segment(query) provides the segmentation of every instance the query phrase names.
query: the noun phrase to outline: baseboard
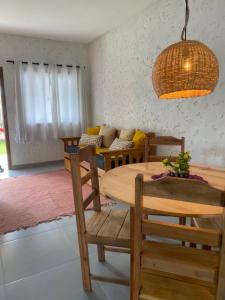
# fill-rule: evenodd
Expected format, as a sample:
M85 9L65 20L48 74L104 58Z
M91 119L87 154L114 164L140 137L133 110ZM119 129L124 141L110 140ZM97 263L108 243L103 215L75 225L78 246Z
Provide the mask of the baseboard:
M27 164L15 165L14 165L9 169L12 170L24 169L28 168L41 167L46 166L53 165L57 163L62 163L62 165L64 161L62 160L58 160L54 161L50 161L38 163Z

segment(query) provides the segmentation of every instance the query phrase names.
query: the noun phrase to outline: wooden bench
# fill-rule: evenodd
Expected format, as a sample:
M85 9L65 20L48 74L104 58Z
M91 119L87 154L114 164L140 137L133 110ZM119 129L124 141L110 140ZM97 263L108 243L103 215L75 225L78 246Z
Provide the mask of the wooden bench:
M109 150L97 153L97 158L101 159L103 163L101 168L105 171L107 171L113 168L118 166L127 164L143 162L144 160L144 156L145 150L144 146L141 148L133 148L121 150ZM68 137L67 138L63 138L59 139L62 140L64 144L64 166L66 170L71 171L70 160L70 154L72 154L68 152L68 147L74 147L74 148L79 145L79 143L80 137ZM155 151L156 151L155 147L152 147L150 151L151 151L151 155L155 155ZM146 135L154 137L155 135L154 133L150 132Z

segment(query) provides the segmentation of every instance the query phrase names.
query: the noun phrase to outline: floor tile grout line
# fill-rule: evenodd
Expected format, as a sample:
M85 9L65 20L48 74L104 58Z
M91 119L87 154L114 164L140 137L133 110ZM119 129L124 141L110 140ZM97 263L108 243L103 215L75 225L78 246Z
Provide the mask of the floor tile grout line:
M39 167L28 168L15 170L6 170L7 174L1 173L0 178L1 179L3 180L4 179L16 177L34 175L34 174L38 174L41 172L47 172L51 171L64 170L63 164L61 165L57 165L57 164L50 167L49 166ZM7 176L3 176L3 174L5 175Z
M30 276L34 276L44 272L46 272L52 269L57 268L61 266L65 265L71 262L71 261L75 261L81 257L77 256L76 257L76 252L74 252L74 257L65 262L54 266L40 272L38 272L34 274L20 278L16 280L10 282L6 282L5 274L5 270L3 261L2 256L2 247L7 244L8 245L13 242L22 241L26 239L32 238L38 235L36 234L32 235L30 235L21 239L10 241L4 244L0 245L0 257L3 273L3 285L8 285L8 284L16 282L23 279L29 278ZM55 230L61 234L62 234L68 244L69 248L73 249L72 243L68 241L68 240L63 232L63 231L56 227ZM48 233L52 230L47 230L49 231L40 232L40 234L43 234Z
M68 261L53 267L48 268L48 269L31 275L23 277L13 281L7 282L5 282L4 277L3 278L4 281L2 285L0 285L1 286L5 286L3 285L7 286L16 282L17 282L28 279L29 277L33 277L43 273L46 273L53 270L69 264L72 262L77 262L75 261L80 260L80 256L78 256L74 258L69 260ZM94 256L95 254L93 253L89 255L91 256L90 257ZM4 276L4 274L3 272L3 276ZM4 269L2 270L4 271Z
M31 236L37 235L43 233L51 231L58 229L62 229L64 227L68 226L72 226L72 225L76 226L76 224L70 224L60 225L59 222L64 218L66 218L70 216L63 217L47 222L40 223L34 226L30 227L26 229L24 229L24 231L37 227L40 225L41 227L41 225L55 222L56 223L56 227L54 228L52 228L38 232L31 232L30 234L16 238L14 238L11 240L5 241L1 241L1 237L8 234L12 234L16 232L17 232L17 230L7 233L0 234L0 246L4 244L18 240L22 240ZM71 219L73 219L73 216L71 216ZM19 229L18 232L20 231ZM21 230L23 230L22 228Z
M4 299L0 299L3 300L7 300L8 298L7 299L7 294L5 285L1 285L0 288L4 289L3 290L3 293Z
M75 261L80 260L80 257L76 257L76 258L71 259L64 263L60 264L57 266L52 267L48 269L31 275L27 276L21 278L10 282L4 283L3 282L2 286L10 286L10 285L15 283L18 282L25 280L31 277L34 277L38 275L46 273L55 269L57 269L64 266L68 265L72 262L77 262ZM92 253L94 254L90 254L90 257L94 256L96 254Z
M25 280L31 277L34 277L38 275L46 273L55 269L59 268L63 266L65 266L72 262L76 262L79 258L78 256L77 258L71 259L66 262L53 267L48 268L48 269L31 275L23 277L19 279L6 283L4 283L5 286L9 286L15 283L17 283L21 281Z
M18 282L40 275L38 274L43 274L51 271L55 269L57 269L63 266L67 265L72 262L76 262L79 258L79 257L74 258L76 259L72 259L67 262L64 263L57 266L55 266L46 270L39 272L35 274L29 275L31 276L26 276L17 280L10 282L4 284L5 287L8 287L13 284L17 282ZM109 298L99 282L96 282L101 290L105 297L105 300L110 300L110 298ZM96 253L93 253L89 255L91 256L89 257L96 256ZM6 292L5 295L7 296ZM5 299L7 300L7 298Z
M5 273L5 268L3 262L2 253L1 246L0 249L0 262L2 271L3 283L2 285L5 286L5 280L6 282Z
M16 238L8 241L2 242L0 242L0 247L4 245L5 244L6 244L20 240L23 240L29 238L33 236L33 237L41 234L56 230L59 230L58 226L56 224L56 227L51 229L46 230L39 232L34 233L34 232L23 237ZM54 222L56 221L52 221L50 222ZM37 224L36 226L38 226Z
M12 239L4 242L0 242L0 251L2 246L14 242L19 241L23 241L36 236L49 232L56 230L54 229L60 230L61 233L62 231L65 238L66 236L67 241L70 240L74 247L75 241L69 237L71 236L66 234L66 226L70 226L73 225L75 230L76 230L76 225L74 224L59 224L60 220L55 220L56 224L55 228L44 230L40 232L32 232L27 235ZM0 286L5 287L3 288L10 286L15 283L18 282L25 280L28 280L29 278L33 278L38 275L50 272L55 269L59 269L64 266L71 264L72 262L76 262L81 259L80 258L79 256L74 257L76 258L72 258L67 261L60 264L56 266L53 266L47 269L28 276L23 277L19 279L9 282L6 283L3 275L3 284L1 285ZM105 300L109 300L111 299L102 286L99 282L95 282L96 286L96 288L98 288L102 291ZM36 172L32 170L31 174L38 174L39 172L43 172L44 168L42 169L36 170ZM3 262L3 258L0 253L1 264L3 267L3 271L4 269ZM95 257L97 252L92 252L94 253L90 253L90 257ZM9 300L6 293L3 293L7 300ZM76 234L76 232L74 232L74 238L75 240ZM17 177L21 175L17 174L16 174ZM62 168L60 167L60 169L64 169ZM24 175L23 173L22 171L22 175ZM49 170L45 171L48 172Z
M101 282L98 282L98 284L101 290L105 296L107 298L104 300L110 300L110 299L103 288L102 289L102 285Z

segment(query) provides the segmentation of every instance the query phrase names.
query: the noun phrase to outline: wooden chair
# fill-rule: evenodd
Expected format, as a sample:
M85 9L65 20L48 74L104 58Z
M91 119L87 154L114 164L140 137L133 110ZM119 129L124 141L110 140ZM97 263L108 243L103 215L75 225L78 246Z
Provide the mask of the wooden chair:
M105 261L105 251L111 251L125 253L130 253L130 217L129 210L120 210L108 208L101 209L98 174L98 171L96 165L95 146L88 146L81 149L75 154L71 154L71 169L73 189L75 207L76 209L76 218L80 255L83 284L84 289L91 292L91 279L96 280L129 285L129 280L114 278L108 278L104 276L91 274L90 269L88 251L88 244L96 244L98 251L98 258L101 262ZM82 185L91 181L92 190L86 199L83 199L82 190ZM94 211L92 216L86 221L84 211L91 202L93 203Z
M191 226L199 228L212 229L217 230L221 230L223 225L222 219L221 215L220 217L210 218L195 218L195 217L191 219ZM211 250L212 247L207 245L202 245L202 248L206 250ZM191 246L193 247L197 247L195 246L197 245L192 243Z
M80 167L81 177L85 176L91 169L90 163L86 161L84 161L80 163ZM97 168L98 176L100 179L105 173L105 171L99 168ZM89 182L91 183L90 179Z
M170 156L172 161L175 161L177 158L177 156L166 155L162 156L157 155L157 146L180 146L180 150L181 152L185 152L185 138L183 137L180 139L170 136L155 136L147 135L147 137L145 140L145 151L144 158L145 162L160 162L167 157ZM186 223L186 218L184 217L180 217L179 219L179 223L183 225L187 224ZM154 149L154 151L155 155L152 155L152 149ZM183 244L184 246L184 242L182 242ZM151 153L150 151L151 148Z
M156 137L148 136L147 134L147 138L145 140L145 153L144 158L145 162L159 162L163 160L165 158L169 156L168 154L167 156L161 155L162 156L157 155L157 146L180 146L180 151L183 152L185 151L185 138L183 137L180 139L170 136L154 136ZM173 161L177 160L177 156L170 156ZM152 155L152 149L155 149L155 155ZM150 151L151 148L151 153Z
M214 205L217 212L223 214L223 220L225 217L224 209L218 206L224 206L225 193L197 180L193 180L172 178L165 178L157 181L147 182L143 182L143 175L139 174L136 178L135 185L135 208L132 213L131 232L132 271L131 282L131 299L135 300L139 299L144 300L198 300L202 299L207 300L225 300L225 237L224 239L225 224L221 230L203 229L171 223L164 221L145 220L142 216L148 212L143 208L145 201L151 201L149 198L145 199L144 196L151 196L179 201L183 201L194 202L203 205ZM201 249L187 247L183 247L179 244L168 242L168 239L177 240L182 240L199 244L205 244L213 247L217 247L218 250L212 251ZM143 240L143 234L156 236L165 239L158 242L151 240Z
M199 228L212 229L221 230L221 229L223 225L223 221L221 215L220 217L210 218L197 218L195 217L191 219L191 226L193 226ZM211 247L207 245L202 245L202 248L207 250L211 250ZM194 247L196 247L196 245L194 244L191 245Z

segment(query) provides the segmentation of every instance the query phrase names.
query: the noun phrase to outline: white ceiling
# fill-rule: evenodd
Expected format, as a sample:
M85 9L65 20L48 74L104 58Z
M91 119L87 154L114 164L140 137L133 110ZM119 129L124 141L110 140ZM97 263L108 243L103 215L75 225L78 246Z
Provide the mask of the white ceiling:
M114 28L145 9L149 5L151 0L0 0L0 32L5 33L18 34L28 36L40 37L61 40L88 43Z

